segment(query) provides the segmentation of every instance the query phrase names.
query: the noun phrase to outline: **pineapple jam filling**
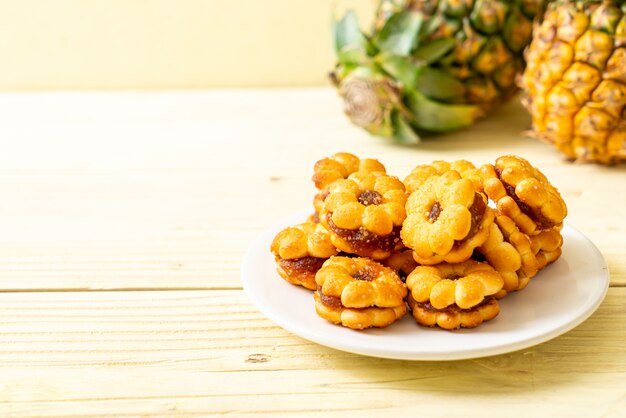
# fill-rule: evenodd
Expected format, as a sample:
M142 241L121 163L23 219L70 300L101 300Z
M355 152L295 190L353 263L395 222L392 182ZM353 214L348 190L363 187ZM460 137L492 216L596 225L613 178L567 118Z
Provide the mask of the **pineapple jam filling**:
M326 260L325 258L319 258L308 256L300 258L294 259L279 259L278 263L283 270L290 276L306 273L315 274L321 267Z
M385 251L392 251L400 241L400 231L403 226L394 226L392 232L383 236L375 234L362 227L354 230L339 228L332 220L331 213L329 213L327 217L328 225L330 230L349 243L349 245L357 251L362 250L366 251L379 249Z
M473 306L469 309L463 309L454 304L448 306L443 309L439 309L435 308L428 302L416 302L416 306L417 306L426 311L438 313L443 312L447 313L470 312L475 310L491 302L495 297L486 297L477 305Z
M358 202L365 206L375 205L379 205L383 203L383 196L379 192L372 190L367 190L362 193L357 198Z
M535 221L539 229L547 229L551 227L552 223L541 214L541 212L532 208L520 200L515 192L515 188L504 180L501 175L502 171L497 167L495 167L495 171L498 177L502 183L506 191L507 195L513 199L521 211L526 215Z
M471 217L471 226L467 238L471 237L477 233L479 228L486 209L486 206L481 196L477 193L475 193L474 201L473 202L469 209ZM438 218L442 210L441 206L439 202L435 202L431 208L428 214L428 218L431 223L434 223Z
M472 237L477 233L479 229L485 212L487 207L480 194L475 193L474 201L469 209L471 217L471 225L468 237Z
M321 302L325 305L332 308L343 308L343 306L341 302L341 298L338 297L328 296L323 293L321 288L319 285L317 288L318 294L319 292Z
M362 281L369 281L367 282L374 280L376 277L377 272L370 268L364 268L364 269L357 271L352 277L357 280Z
M441 206L439 202L435 202L433 206L431 208L428 215L428 218L431 223L434 223L438 218L441 212Z

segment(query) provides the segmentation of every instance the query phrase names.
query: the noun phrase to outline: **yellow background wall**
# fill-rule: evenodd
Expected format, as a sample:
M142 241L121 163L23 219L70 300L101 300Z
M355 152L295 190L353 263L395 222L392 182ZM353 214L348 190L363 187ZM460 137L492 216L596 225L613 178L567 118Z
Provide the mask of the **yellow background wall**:
M332 67L333 59L330 25L332 5L337 0L0 0L0 90L39 89L145 89L250 86L282 86L327 85L326 74ZM356 5L363 16L373 12L375 0L354 0L349 3Z

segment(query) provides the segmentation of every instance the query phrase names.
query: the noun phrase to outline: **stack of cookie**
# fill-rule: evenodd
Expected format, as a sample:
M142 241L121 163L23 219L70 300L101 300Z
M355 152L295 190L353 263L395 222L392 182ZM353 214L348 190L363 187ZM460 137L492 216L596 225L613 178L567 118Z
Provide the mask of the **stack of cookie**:
M562 222L567 210L558 192L539 171L523 159L515 156L500 157L494 165L488 164L478 168L468 161L440 162L417 166L403 181L387 174L384 166L376 160L359 158L349 153L339 153L315 163L313 179L318 191L314 199L315 212L305 223L280 231L270 247L277 260L279 274L288 281L315 291L316 310L324 319L355 329L386 326L404 316L407 302L418 324L449 329L475 327L499 314L499 299L510 292L523 289L537 272L560 256Z

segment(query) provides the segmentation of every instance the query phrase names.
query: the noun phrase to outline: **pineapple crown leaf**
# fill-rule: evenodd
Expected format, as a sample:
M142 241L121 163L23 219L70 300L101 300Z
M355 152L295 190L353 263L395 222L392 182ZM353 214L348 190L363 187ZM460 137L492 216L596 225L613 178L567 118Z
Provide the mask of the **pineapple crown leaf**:
M397 143L405 145L411 145L419 143L421 141L419 135L415 131L409 122L398 112L394 112L391 116L391 120L393 129L392 139Z
M423 21L423 17L421 13L416 12L409 10L403 10L393 14L388 18L380 31L373 36L372 41L377 48L381 51L401 56L408 56L417 45L418 40Z
M386 73L390 75L394 79L405 88L413 88L416 83L416 77L418 73L418 68L414 62L408 57L400 56L382 52L377 55L374 60L377 65Z
M431 42L417 48L413 54L415 58L427 64L434 63L447 54L456 46L457 42L454 38L445 38L437 40Z
M339 20L333 19L333 25L334 45L338 61L343 64L358 64L367 58L368 41L364 34L361 32L356 15L353 11L349 11Z
M469 126L482 116L482 111L478 106L472 105L464 105L437 103L431 100L418 91L406 92L406 104L413 113L413 119L412 123L419 128L433 132L443 132L463 128Z
M447 102L453 102L461 100L465 92L465 86L453 76L442 70L427 66L420 62L410 58L384 53L380 53L374 59L375 64L387 75L397 82L404 90L408 91L416 89L431 99Z
M421 67L416 74L416 81L415 86L421 93L430 98L438 101L449 102L458 102L464 97L466 90L464 84L456 78L443 70L431 67Z

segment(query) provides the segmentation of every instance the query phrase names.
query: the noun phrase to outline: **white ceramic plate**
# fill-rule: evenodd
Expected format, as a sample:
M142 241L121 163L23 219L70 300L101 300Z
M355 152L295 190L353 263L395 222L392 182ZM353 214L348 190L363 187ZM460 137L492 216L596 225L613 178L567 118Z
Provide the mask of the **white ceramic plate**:
M418 326L409 313L401 320L386 328L356 331L329 323L316 314L311 291L287 283L276 272L275 261L269 250L270 244L277 232L283 228L303 221L307 214L299 214L264 232L249 248L242 266L242 282L247 295L259 310L278 325L308 340L343 351L378 357L411 360L455 360L496 355L526 348L552 339L574 328L590 316L601 303L607 291L609 280L608 270L602 255L592 242L580 232L565 224L562 232L564 240L563 253L559 260L536 275L524 290L510 295L500 301L501 311L498 317L474 329L446 331Z

